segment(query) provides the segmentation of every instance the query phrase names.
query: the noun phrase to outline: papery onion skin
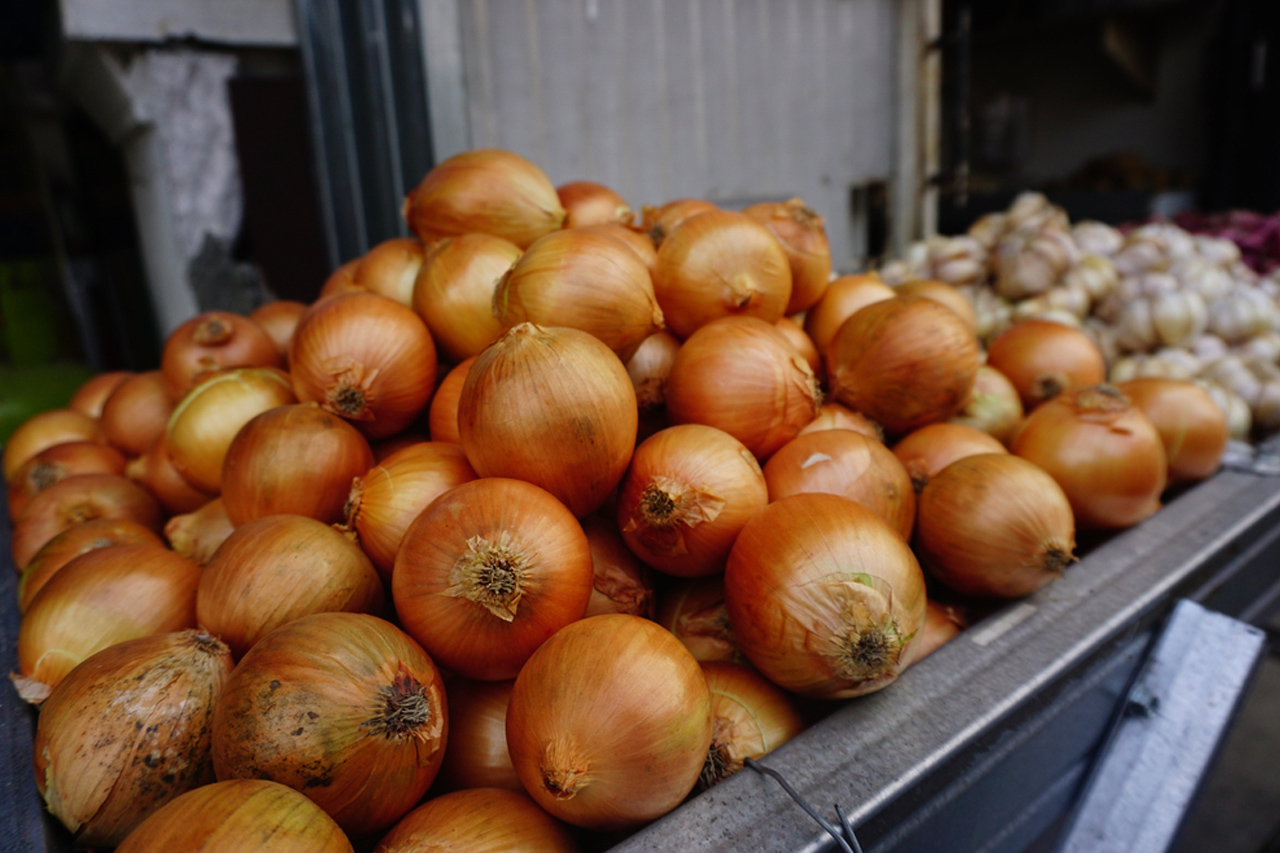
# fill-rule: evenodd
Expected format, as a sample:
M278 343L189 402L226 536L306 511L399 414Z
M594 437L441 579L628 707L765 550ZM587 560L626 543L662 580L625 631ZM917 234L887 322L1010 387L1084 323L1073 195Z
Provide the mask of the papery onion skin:
M290 348L290 374L299 402L317 401L323 408L352 422L370 440L388 437L404 429L425 409L435 385L437 358L434 344L423 320L407 306L377 294L349 294L326 300L313 306L300 320Z
M804 331L802 327L789 317L783 317L775 323L775 327L786 337L788 341L808 364L816 376L820 375L823 368L820 354L813 342Z
M174 551L191 559L199 565L206 565L221 544L234 529L222 500L218 498L208 502L193 512L172 517L164 527L164 536Z
M380 243L372 248L361 258L352 275L354 283L365 290L394 300L408 307L412 307L415 282L424 261L424 247L421 241L414 238L391 238Z
M598 516L589 516L581 522L590 546L594 576L592 593L584 617L606 613L625 613L651 619L654 617L654 581L652 571L628 549L615 523Z
M626 363L646 338L663 329L663 313L655 297L651 275L634 251L617 239L594 230L565 230L546 235L533 244L498 284L493 297L493 314L505 328L528 322L544 326L556 325L579 329L599 338Z
M41 702L68 672L90 655L116 643L152 634L196 628L195 599L200 570L191 561L156 544L123 544L91 550L70 561L54 574L31 600L20 627L18 641L18 673L13 677L21 695L30 702Z
M513 328L480 356L470 370L462 390L458 419L461 442L474 469L481 477L510 477L526 480L552 493L580 518L599 508L623 477L634 449L638 418L634 389L621 361L604 344L585 332L561 327L542 327L526 323Z
M903 433L937 421L945 421L961 409L973 385L981 358L980 344L956 313L932 300L916 296L898 296L861 308L840 327L826 356L832 397L881 423L890 432Z
M90 473L123 474L127 463L123 455L109 444L90 441L72 441L54 445L39 452L22 465L8 484L8 506L11 519L16 519L30 499L55 483L72 476Z
M635 214L622 197L605 185L589 181L575 181L557 186L557 195L567 215L564 225L566 229L608 224L629 225L634 219Z
M693 423L667 428L639 444L618 494L617 526L630 549L650 566L677 577L694 577L720 572L741 526L763 509L769 500L764 475L751 451L731 435L716 428Z
M929 572L950 588L967 596L1013 598L1025 596L1056 579L1074 558L1075 526L1072 509L1066 495L1049 475L1027 460L1004 453L972 455L954 462L929 480L920 496L916 549Z
M585 226L585 230L593 231L609 235L621 240L629 246L639 257L651 274L656 264L657 254L653 241L646 235L619 224L602 224L598 225Z
M462 445L458 427L458 410L463 387L471 367L476 360L474 356L462 362L449 371L436 390L429 408L428 421L431 440Z
M672 632L699 662L724 661L745 664L749 662L736 641L725 603L725 587L723 573L699 578L681 579L662 585L659 589L655 622Z
M515 681L507 717L507 743L518 776L535 801L555 817L595 830L632 828L674 809L687 795L698 778L711 737L710 694L697 662L670 633L650 621L624 614L607 614L580 620L560 630L534 653Z
M646 205L642 206L642 220L638 231L648 237L656 249L660 248L666 237L685 220L700 213L718 210L717 206L709 201L693 198L671 200L657 207Z
M442 666L465 677L482 680L500 680L514 678L533 651L559 629L584 615L593 587L593 568L589 543L576 517L551 494L527 482L505 478L486 478L465 483L442 494L421 513L406 531L395 561L392 577L393 598L402 625Z
M1024 412L1018 391L1005 376L993 367L985 364L980 366L969 396L963 408L948 421L973 427L989 434L1007 446L1023 421Z
M904 436L893 448L893 452L910 476L915 490L918 494L931 478L953 462L965 457L986 453L1007 453L1006 448L995 438L975 428L948 422L929 424Z
M196 601L197 622L225 642L238 660L268 632L297 618L322 612L381 613L385 599L383 584L369 559L350 536L311 518L291 515L274 515L252 520L238 527L218 549L201 574Z
M916 513L916 502L911 475L895 455L883 443L850 430L826 430L799 436L780 449L763 467L770 502L800 493L823 493L839 495L855 501L873 511L905 540L909 541Z
M6 442L3 453L3 470L5 481L10 482L23 464L42 451L57 444L76 441L89 441L106 442L105 434L97 420L73 409L57 409L38 414L25 421L12 432Z
M789 695L747 666L721 661L700 663L712 697L713 735L706 762L699 780L698 790L707 789L740 771L746 758L758 759L800 734L804 727L804 722Z
M913 663L917 663L964 631L967 626L965 619L957 607L929 600L927 604L925 625L922 629L918 649Z
M421 512L437 497L452 488L475 479L476 475L460 445L443 442L422 442L397 451L354 481L344 509L346 526L358 534L361 547L373 562L384 581L389 583L394 562L405 532Z
M1027 320L1016 324L990 342L987 363L1002 373L1018 390L1024 409L1029 412L1042 402L1065 392L1102 383L1106 378L1105 359L1095 343L1082 331L1049 321Z
M366 440L348 422L326 412L313 402L274 408L250 420L237 434L226 454L222 479L222 497L228 517L237 526L254 518L281 513L304 515L330 524L341 521L351 482L374 466L373 454Z
M847 429L884 443L884 432L881 426L864 415L838 403L824 402L820 408L816 418L799 431L799 435L831 429Z
M494 293L501 279L520 259L523 251L512 242L487 234L466 234L439 241L429 246L426 259L414 285L412 307L423 318L442 357L457 363L473 357L503 334L504 326L493 313Z
M309 307L301 302L290 300L276 300L261 305L250 314L249 318L258 324L274 342L282 359L286 359L293 333L301 316Z
M665 408L665 388L681 342L668 332L662 330L645 339L627 363L627 370L636 392L638 408L642 417Z
M182 514L195 511L208 502L213 496L190 484L175 468L169 453L165 436L163 432L143 455L129 462L126 471L128 477L142 484L156 497L167 515Z
M138 374L121 383L105 402L100 420L103 431L109 442L130 457L140 456L163 433L174 406L166 390L161 372L157 370Z
M566 828L540 808L522 789L518 792L491 788L475 788L456 792L432 799L408 814L383 838L373 853L424 853L428 851L465 850L475 853L496 853L519 850L525 853L576 853L579 848Z
M785 202L768 202L749 206L742 211L765 226L782 245L787 255L792 275L792 292L785 313L792 314L807 310L819 300L828 285L832 266L832 261L823 218L797 197Z
M956 312L964 321L967 328L976 335L978 324L976 312L968 299L953 286L945 282L927 279L919 279L902 283L893 289L896 295L912 295L932 299Z
M476 788L498 788L524 793L524 789L516 773L507 748L505 729L507 711L514 679L502 681L479 681L455 677L449 682L447 695L450 714L449 742L437 781L438 786L448 791Z
M258 853L353 853L352 845L334 821L301 794L283 785L264 779L222 781L203 786L176 798L138 826L117 849L117 853L170 853L181 850L220 851L254 851Z
M34 741L36 784L49 809L74 834L76 846L115 846L145 818L180 794L214 780L209 753L211 714L233 665L228 648L212 636L195 630L142 637L116 644L89 657L62 680L42 706Z
M873 274L843 275L830 283L819 300L806 314L804 328L820 353L826 355L832 340L842 324L859 309L875 302L893 298L895 291Z
M331 297L348 293L360 293L369 292L355 283L354 274L363 258L357 257L343 264L333 271L323 284L315 301L318 302Z
M1160 434L1165 447L1170 483L1191 482L1205 479L1219 469L1229 436L1226 416L1203 389L1191 382L1154 378L1138 378L1116 385L1150 420Z
M913 554L899 535L870 510L846 498L825 494L799 494L774 502L746 526L731 552L725 575L726 604L740 648L761 673L782 688L813 698L850 698L885 688L915 657L915 642L925 618L926 597L923 575Z
M768 457L816 417L822 397L813 372L780 332L770 324L749 316L718 320L698 330L679 349L666 388L668 416L673 423L698 423L719 428L739 440L761 460Z
M77 523L98 518L128 518L158 532L163 521L163 513L155 499L146 489L123 476L111 474L83 474L69 477L54 484L31 499L14 523L11 546L15 567L24 570L36 552L55 536Z
M1099 385L1063 394L1045 402L1030 414L1011 444L1011 451L1043 468L1060 485L1070 501L1078 528L1122 528L1131 526L1154 514L1160 506L1159 497L1167 482L1167 463L1161 437L1147 417L1113 386Z
M80 412L92 418L99 418L106 400L114 389L123 381L134 375L133 371L110 371L95 375L81 385L73 395L67 407Z
M134 521L126 519L94 519L76 524L54 537L37 552L21 575L18 585L19 610L25 611L36 594L55 573L73 559L88 551L120 544L145 543L163 544L155 532Z
M477 149L454 155L433 167L405 200L403 212L408 225L426 244L437 238L478 232L499 236L524 249L541 236L563 227L567 213L561 206L554 187L540 168L519 155L498 149Z
M301 791L351 834L375 833L393 824L420 800L438 772L447 739L447 715L440 675L430 658L413 640L387 621L363 614L321 613L293 621L264 636L238 664L216 709L213 722L213 762L218 779L266 777Z
M668 329L679 338L686 339L698 329L717 319L733 316L755 317L771 324L783 316L792 292L791 275L786 253L768 230L744 214L728 211L715 210L697 214L684 221L661 244L653 274L654 289Z
M224 311L209 311L196 316L179 326L167 339L161 355L161 369L165 387L171 399L177 401L187 392L200 374L212 370L239 367L280 367L284 363L274 342L256 323L245 317Z

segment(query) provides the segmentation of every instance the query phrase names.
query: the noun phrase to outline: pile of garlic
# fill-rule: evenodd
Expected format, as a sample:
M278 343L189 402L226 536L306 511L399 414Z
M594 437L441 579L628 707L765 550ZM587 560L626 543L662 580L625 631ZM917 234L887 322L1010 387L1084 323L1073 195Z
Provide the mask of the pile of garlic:
M1239 248L1229 240L1191 234L1171 223L1149 223L1124 234L1109 225L1088 220L1071 225L1064 211L1037 192L1019 195L1007 211L983 216L961 237L935 237L912 245L904 258L887 263L878 272L890 286L918 278L940 279L958 287L976 309L979 334L986 342L1021 318L1049 319L1084 329L1096 341L1108 360L1110 380L1117 382L1141 375L1197 380L1227 413L1232 437L1246 439L1254 425L1269 433L1280 427L1280 272L1262 278L1242 262Z

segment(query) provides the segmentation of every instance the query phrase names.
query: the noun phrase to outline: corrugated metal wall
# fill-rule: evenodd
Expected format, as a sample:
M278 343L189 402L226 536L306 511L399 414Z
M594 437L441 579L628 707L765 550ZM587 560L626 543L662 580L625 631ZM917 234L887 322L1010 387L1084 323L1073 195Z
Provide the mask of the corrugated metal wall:
M850 208L851 186L889 178L893 167L896 92L897 0L472 0L457 4L471 145L515 150L542 166L556 184L577 179L596 180L617 189L635 208L691 195L731 206L798 195L825 217L837 267L850 268L863 243Z

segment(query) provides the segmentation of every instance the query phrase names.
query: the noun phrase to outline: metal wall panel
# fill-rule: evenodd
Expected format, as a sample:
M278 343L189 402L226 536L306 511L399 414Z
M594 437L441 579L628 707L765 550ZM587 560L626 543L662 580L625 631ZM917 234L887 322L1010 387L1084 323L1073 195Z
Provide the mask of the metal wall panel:
M704 197L730 207L798 195L825 217L836 266L851 268L858 239L850 211L850 186L890 178L894 167L898 3L885 0L474 0L459 5L471 143L477 147L502 147L521 153L541 166L556 184L577 179L597 180L618 190L635 208L681 197Z

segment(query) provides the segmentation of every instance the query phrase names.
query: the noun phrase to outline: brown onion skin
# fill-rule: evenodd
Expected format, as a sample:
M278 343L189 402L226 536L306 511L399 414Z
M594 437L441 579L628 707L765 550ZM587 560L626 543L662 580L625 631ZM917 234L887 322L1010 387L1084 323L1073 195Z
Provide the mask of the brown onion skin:
M290 348L290 373L299 402L318 402L323 408L352 422L370 440L388 437L402 431L425 409L435 385L437 364L436 349L425 324L411 309L391 299L371 293L337 296L314 305L300 320Z
M457 677L449 682L447 695L450 714L449 742L436 784L442 790L451 791L475 788L497 788L524 793L524 789L512 765L506 742L505 723L514 679L499 681L478 681Z
M1075 523L1068 497L1049 475L1030 462L1016 456L1004 453L972 455L954 462L932 478L920 495L916 550L931 575L964 596L1010 598L1026 596L1057 578L1074 557Z
M264 636L241 660L227 684L213 718L213 764L219 780L266 777L300 791L328 813L348 833L358 835L382 831L408 812L421 798L437 774L447 740L448 720L441 677L431 659L412 639L387 621L363 614L321 613L294 620Z
M717 206L709 201L693 198L684 198L670 201L659 206L642 205L642 220L638 230L649 238L655 249L660 247L668 235L685 220L700 213L719 210Z
M816 347L800 325L788 317L783 317L774 325L808 364L816 376L821 375L822 369L821 357Z
M840 495L855 501L873 511L905 540L909 541L916 514L916 500L911 476L896 456L880 442L850 430L824 430L798 437L782 447L763 467L770 502L800 493L822 493Z
M780 332L770 324L749 316L718 320L698 330L679 349L666 386L667 415L674 424L698 423L722 429L740 441L760 459L766 459L816 417L822 397L813 372Z
M806 312L804 328L820 353L825 356L836 333L844 322L858 310L870 304L892 298L895 291L873 274L842 275L830 283L817 303Z
M405 200L403 214L410 228L426 243L439 238L471 233L485 233L501 237L524 249L541 236L563 227L567 213L561 206L554 187L540 168L517 154L499 149L476 149L454 155L433 167Z
M509 477L526 480L552 493L580 518L598 509L622 479L634 449L638 418L634 389L621 361L605 345L585 332L561 327L541 327L526 323L515 327L479 356L470 370L462 390L458 419L460 439L473 468L481 477Z
M123 518L135 521L153 530L160 530L163 520L163 512L155 499L146 489L123 476L111 474L83 474L66 478L44 490L30 500L14 524L11 547L15 566L20 570L24 570L36 552L55 536L77 523L98 518Z
M18 640L18 668L25 683L19 683L19 692L30 701L40 701L61 679L85 658L118 642L158 633L196 628L195 601L200 569L191 561L154 543L120 544L92 550L72 559L50 578L29 603L20 628Z
M83 383L73 395L67 407L80 412L92 418L100 418L103 406L113 390L123 381L134 375L133 371L111 371L98 374Z
M435 850L466 850L475 853L495 853L518 850L530 853L576 853L579 848L566 828L540 808L522 789L518 792L491 788L475 788L455 792L430 800L405 816L380 842L374 853L422 853Z
M197 593L196 611L199 624L226 643L237 660L268 632L297 618L322 612L381 613L385 599L383 585L370 560L349 536L316 520L294 515L274 515L252 520L239 527L224 541L202 572Z
M361 258L352 275L353 280L357 287L394 300L408 307L412 307L415 281L424 262L424 245L416 238L393 238L377 244Z
M672 576L693 577L720 572L738 533L769 501L764 474L751 451L734 437L719 429L698 424L686 424L668 428L646 439L636 450L619 490L617 514L618 529L630 549L649 565Z
M932 422L945 421L962 408L973 385L982 358L979 343L957 314L936 301L917 296L898 296L861 308L840 327L826 356L832 397L882 424L891 433L905 433Z
M725 587L723 573L699 578L679 579L665 584L659 588L655 621L675 635L699 662L725 661L743 664L748 663L736 640L725 603Z
M820 408L816 418L800 430L800 435L831 429L848 429L883 443L884 432L881 426L864 415L838 403L824 402Z
M58 444L76 441L87 441L106 442L105 434L96 419L72 409L57 409L38 414L30 418L15 429L6 441L3 453L3 471L6 483L12 481L19 468L30 459L42 451Z
M1130 380L1116 385L1150 420L1160 434L1165 447L1170 483L1193 482L1207 478L1218 470L1229 437L1226 417L1203 389L1191 382L1150 377Z
M593 587L593 567L589 543L576 517L551 494L527 482L504 478L484 478L459 485L438 497L410 524L396 556L392 578L393 599L402 625L442 666L465 677L490 681L514 678L534 650L559 629L584 615Z
M1041 403L1062 393L1102 383L1106 380L1106 363L1101 351L1083 331L1050 321L1024 320L1011 327L992 340L988 347L987 363L1002 373L1018 391L1024 408L1028 413Z
M477 359L473 356L462 362L449 371L435 392L429 408L428 423L432 441L445 442L461 445L461 439L458 428L458 410L463 387L471 367Z
M421 442L396 452L354 481L344 509L346 526L358 534L361 547L373 562L383 580L389 584L395 559L405 532L416 518L434 499L455 486L477 478L460 445L443 442Z
M832 266L832 261L823 218L796 197L786 202L768 202L749 206L742 211L765 226L782 245L787 255L792 275L792 293L785 312L791 314L807 310L819 300L828 285Z
M211 714L233 665L228 648L213 637L195 630L149 636L119 643L90 656L63 679L42 705L34 745L36 783L47 806L74 835L77 846L114 846L148 816L179 795L214 780L209 754Z
M1030 414L1011 443L1011 452L1045 469L1062 488L1071 503L1078 528L1109 529L1129 527L1154 514L1160 507L1160 496L1167 482L1167 464L1163 443L1151 421L1120 392L1111 386L1101 385L1068 392L1044 402Z
M584 617L606 613L625 613L651 619L654 617L654 583L652 571L628 549L615 523L598 516L589 516L581 521L590 546L594 576L592 593Z
M109 444L89 441L73 441L55 445L41 451L22 465L8 484L8 506L11 520L16 519L31 498L55 483L72 476L91 473L112 474L123 474L127 463L123 455Z
M257 307L248 317L257 323L276 345L281 358L286 360L293 333L301 316L309 307L301 302L290 300L276 300Z
M730 211L714 210L695 215L682 222L661 244L653 274L654 289L668 329L678 338L686 339L698 329L715 320L732 316L750 316L772 324L783 316L792 292L790 267L784 250L768 230L746 215Z
M634 219L635 214L622 197L605 185L589 181L575 181L560 185L557 189L557 195L567 214L564 225L566 229L608 224L629 225Z
M109 442L130 457L140 456L163 433L174 405L166 390L162 374L159 370L140 373L122 382L105 402L100 420L103 431Z
M523 251L511 241L487 234L466 234L432 243L428 248L426 259L414 285L412 308L423 318L443 358L452 362L460 362L475 356L502 334L505 328L492 311L494 295L501 278L520 260Z
M588 230L610 235L621 240L629 246L639 257L651 274L656 264L657 254L653 241L646 235L619 224L602 224L598 225L585 226L584 230Z
M197 377L207 371L237 367L280 367L284 363L274 341L262 328L246 317L228 312L210 311L201 314L180 325L167 339L161 355L161 369L165 388L172 400L177 401L188 391Z
M949 422L970 426L988 433L1007 446L1021 425L1024 417L1024 412L1018 391L1005 376L993 367L983 364L979 369L969 396L963 408Z
M699 782L699 790L707 789L741 770L745 758L759 759L801 733L806 726L790 695L747 666L721 661L709 661L700 663L712 697L713 734L707 760Z
M975 310L962 293L953 286L943 281L924 279L919 279L902 283L893 289L896 295L912 295L932 299L956 312L964 321L966 326L972 333L977 334L977 318Z
M228 517L236 527L254 518L281 513L303 515L331 524L343 520L343 510L352 480L374 466L373 454L365 438L345 421L325 411L313 402L274 408L250 420L233 440L225 458L222 481L222 497Z
M142 456L130 461L126 471L128 477L144 485L156 498L168 516L192 512L206 504L213 496L190 484L176 469L169 454L165 435L162 433Z
M54 537L36 553L20 577L18 586L19 610L25 611L36 594L54 574L73 559L88 551L120 544L149 543L161 545L160 537L150 529L129 519L94 519L76 524Z
M746 526L731 552L725 575L726 605L740 648L758 670L780 687L813 698L850 698L885 688L914 659L916 639L925 617L926 598L923 574L905 541L872 511L846 498L825 494L799 494L776 501Z
M265 780L246 779L215 782L184 794L160 809L133 831L117 849L117 853L171 853L178 850L223 851L255 851L259 853L353 853L352 845L333 820L301 794L283 785Z
M645 339L627 363L627 370L635 389L639 411L642 416L665 409L665 389L675 357L680 347L680 341L668 332L662 330Z
M537 650L515 680L507 717L507 743L518 776L536 802L557 818L592 829L632 828L674 809L691 790L698 777L711 737L710 694L697 662L670 633L650 621L624 614L606 614L581 620L564 627Z
M926 617L914 663L918 662L963 632L967 626L965 618L956 607L929 600L927 604Z
M964 457L986 453L1007 453L1006 448L995 438L975 428L947 422L931 424L907 434L893 448L893 452L910 476L915 491L919 493L930 479L953 462Z
M360 293L367 292L364 288L356 284L354 274L363 257L358 257L344 263L332 272L322 286L315 302L334 296L350 293Z
M218 498L208 502L193 512L172 517L164 527L164 535L171 548L178 553L191 559L199 565L206 565L221 544L234 529L222 500Z

